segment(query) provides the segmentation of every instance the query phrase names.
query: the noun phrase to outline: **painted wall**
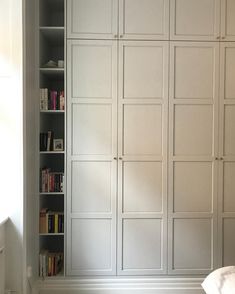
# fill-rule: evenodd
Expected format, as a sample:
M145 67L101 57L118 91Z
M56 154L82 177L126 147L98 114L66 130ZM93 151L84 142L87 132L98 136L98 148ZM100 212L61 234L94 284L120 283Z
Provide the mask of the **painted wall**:
M0 212L0 217L9 216L9 220L6 227L6 274L5 283L7 289L16 290L16 293L22 293L22 269L22 261L23 227L23 126L23 104L22 79L22 1L16 0L1 0L0 4L0 82L0 131L1 135L0 154L1 170L0 168L1 190L1 197L0 201L1 205Z

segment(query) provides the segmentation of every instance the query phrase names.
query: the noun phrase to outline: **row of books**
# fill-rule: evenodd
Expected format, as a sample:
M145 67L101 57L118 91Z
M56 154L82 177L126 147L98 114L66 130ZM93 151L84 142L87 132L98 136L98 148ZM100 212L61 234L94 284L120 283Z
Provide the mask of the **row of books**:
M42 251L39 255L39 275L40 277L53 276L57 275L62 271L63 267L63 254L62 252L58 252L54 253L46 251Z
M39 228L39 233L43 234L52 233L63 233L64 231L64 213L62 212L58 212L50 211L46 208L42 208L40 211Z
M40 172L40 192L44 193L47 192L63 192L64 176L65 175L61 172L52 172L50 168L42 168Z
M65 108L65 104L64 91L50 90L47 89L49 88L41 88L40 91L40 109L41 111L50 110L64 110Z
M53 149L53 138L54 136L53 131L49 131L46 133L40 133L40 151L52 151Z

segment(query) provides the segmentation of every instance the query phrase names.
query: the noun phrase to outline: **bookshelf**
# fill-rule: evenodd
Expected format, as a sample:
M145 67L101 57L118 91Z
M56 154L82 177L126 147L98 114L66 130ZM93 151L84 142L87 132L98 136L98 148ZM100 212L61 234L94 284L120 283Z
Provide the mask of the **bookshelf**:
M39 66L38 70L39 76L39 134L38 147L39 169L38 177L39 187L38 197L39 201L38 209L39 227L38 231L39 245L38 259L39 263L38 270L38 276L45 278L51 278L64 275L64 268L65 218L64 214L65 210L66 149L65 134L66 130L65 75L65 30L64 26L65 10L65 0L39 0L39 28L38 32L39 48Z

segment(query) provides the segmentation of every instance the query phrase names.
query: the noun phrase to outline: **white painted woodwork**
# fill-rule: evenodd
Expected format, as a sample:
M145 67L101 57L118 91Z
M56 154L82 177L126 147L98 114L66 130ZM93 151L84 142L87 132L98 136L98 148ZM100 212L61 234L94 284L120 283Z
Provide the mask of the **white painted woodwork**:
M235 237L234 233L235 227L235 218L233 217L229 218L224 218L223 221L223 251L222 249L223 255L222 266L226 266L233 265L235 262L235 254L234 250L235 244Z
M138 0L119 0L119 33L121 38L128 39L135 39L142 40L140 39L153 40L163 40L168 39L169 35L169 0L144 0L146 1Z
M211 162L174 162L174 168L173 173L174 177L173 196L174 212L212 212L213 196L212 192L213 186L213 166Z
M233 235L235 220L234 184L235 158L235 153L234 149L235 145L234 126L235 104L235 91L233 79L233 75L234 71L233 67L235 55L235 45L231 42L224 42L220 44L220 105L219 148L219 179L218 183L219 189L218 201L219 201L218 213L219 235L219 243L218 245L221 250L219 257L220 266L224 266L233 264L235 256L234 253L234 240ZM227 4L231 6L231 2L227 1Z
M213 137L213 107L210 105L175 105L174 110L174 155L194 155L198 156L200 155L204 156L208 155L212 155L213 149L212 141Z
M235 41L235 17L234 19L235 13L235 4L233 0L221 0L221 36L222 40L231 41Z
M142 269L146 271L150 271L157 268L161 269L162 265L161 264L162 231L162 225L160 219L125 219L123 222L123 271L128 270L138 270Z
M68 54L68 71L67 75L68 89L68 136L67 169L68 173L67 182L68 191L67 212L67 275L114 275L116 271L116 217L117 163L114 159L117 154L117 140L116 136L117 128L117 46L116 41L86 40L72 40L67 42Z
M143 105L125 104L123 108L123 155L162 155L162 109L161 105ZM141 137L146 139L144 140L140 140Z
M117 34L118 10L118 0L67 0L67 34L68 38L72 38L99 39L112 39Z
M235 155L235 105L225 105L224 110L224 153L225 157L227 154L228 156Z
M171 42L172 50L171 55L173 60L171 65L174 70L172 73L172 82L174 86L173 90L175 90L173 94L175 99L209 99L213 98L214 93L215 81L215 72L218 61L216 58L217 49L216 45L206 42L201 43L187 42L181 43L177 43Z
M112 167L110 162L104 162L96 161L98 162L90 161L73 161L72 164L72 172L71 170L72 180L71 210L73 213L80 212L111 212L111 193Z
M166 206L167 202L166 191L166 177L167 170L166 166L167 156L167 122L168 100L168 43L157 41L121 41L119 45L119 96L118 155L119 159L118 170L118 275L143 275L162 274L166 273L166 256L167 252L166 241L167 236L166 225Z
M72 119L72 136L73 140L72 147L72 155L108 155L112 153L112 104L77 104L72 104L72 111L71 109Z
M216 40L220 35L220 0L171 0L170 25L170 38L173 40L205 40L203 41Z
M235 172L235 162L224 162L223 167L223 212L231 212L235 213L235 196L234 198L235 184L234 178Z
M173 226L173 265L173 269L180 270L186 270L190 269L202 273L206 270L212 270L212 248L213 232L212 223L210 219L193 219L195 218L187 219L179 218L174 219Z
M173 274L189 274L206 273L217 266L217 238L218 234L217 225L218 161L214 160L218 153L218 131L219 67L219 44L212 42L171 42L170 61L169 125L169 162L168 185L169 200L168 211L168 234L169 238L168 271Z
M69 261L71 264L71 269L77 273L82 275L87 274L89 275L102 273L102 271L111 271L112 263L112 255L111 253L112 249L111 224L111 220L107 219L73 219L71 225L71 247L68 249L71 250L71 260Z
M81 41L83 40L77 41L77 40L72 43L71 48L71 61L72 63L68 73L71 80L69 80L71 95L74 98L102 98L111 99L112 97L113 70L112 66L113 66L115 56L113 56L114 52L114 43L111 41L103 42L105 41Z
M163 195L162 182L162 162L151 162L147 161L143 162L136 162L128 161L123 163L123 212L162 212Z

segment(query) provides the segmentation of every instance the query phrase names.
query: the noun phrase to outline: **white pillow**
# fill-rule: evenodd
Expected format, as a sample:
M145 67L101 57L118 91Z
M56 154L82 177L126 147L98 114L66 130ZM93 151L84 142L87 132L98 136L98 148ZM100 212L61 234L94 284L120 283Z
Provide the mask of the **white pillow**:
M227 267L219 268L208 275L203 282L202 285L203 288L207 294L235 294L235 266L229 266Z

